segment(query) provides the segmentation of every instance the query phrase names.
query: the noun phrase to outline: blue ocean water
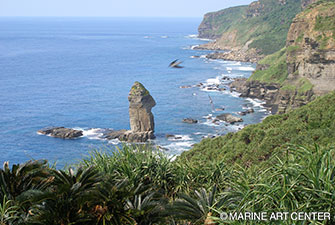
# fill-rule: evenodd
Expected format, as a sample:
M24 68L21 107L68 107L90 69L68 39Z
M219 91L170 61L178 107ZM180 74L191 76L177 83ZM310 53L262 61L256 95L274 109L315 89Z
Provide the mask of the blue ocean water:
M179 86L203 83L207 85L216 84L223 85L221 77L249 77L254 67L254 64L205 59L203 55L208 51L194 50L190 47L207 42L194 37L201 19L164 19L153 18L149 19L129 18L0 18L0 162L20 163L30 159L47 159L61 167L76 162L87 155L93 149L115 144L98 138L99 130L95 128L129 129L128 104L127 95L134 81L141 81L158 103L153 110L156 128L156 144L163 146L170 155L179 154L206 136L221 134L236 130L246 124L257 123L266 115L265 110L255 101L240 98L228 91L213 91L193 86L184 89ZM252 106L257 111L244 117L244 122L239 125L213 124L209 118L221 113L217 111L213 112L209 99L210 95L216 108L224 107L226 112L234 113ZM83 129L86 136L75 140L65 140L39 135L36 130L49 126L60 126ZM167 66L174 58L183 61L184 69L172 69ZM181 122L186 116L199 120L199 124L186 124ZM166 134L180 135L180 139L174 140L165 138Z

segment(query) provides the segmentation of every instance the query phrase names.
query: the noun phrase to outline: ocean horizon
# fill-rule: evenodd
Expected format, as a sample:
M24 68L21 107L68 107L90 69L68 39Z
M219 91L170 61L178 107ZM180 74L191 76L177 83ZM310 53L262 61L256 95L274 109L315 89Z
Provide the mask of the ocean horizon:
M47 159L52 163L56 162L58 167L75 163L90 153L93 149L111 148L121 143L116 140L108 141L101 138L101 129L129 129L128 94L133 83L138 80L147 88L157 103L153 110L155 121L155 132L156 138L152 143L162 147L167 154L173 156L189 149L205 137L221 135L239 130L246 125L260 122L268 113L257 100L239 98L237 93L231 92L227 87L230 78L249 77L255 68L254 64L231 61L211 60L205 57L210 51L193 49L193 47L209 41L197 38L197 28L202 18L147 18L97 17L0 17L0 140L2 144L0 162L21 163L30 159ZM74 140L65 140L36 134L38 130L49 126L61 126L83 130L85 136ZM252 107L256 112L243 117L244 122L233 125L222 123L213 123L212 118L222 113L236 113L244 110ZM179 69L168 68L169 63L178 58L185 68ZM192 118L198 120L198 124L188 124L181 122L185 118ZM215 109L224 109L224 111L215 111L208 98L213 99ZM167 134L177 135L176 139L166 138ZM211 89L217 85L221 90Z

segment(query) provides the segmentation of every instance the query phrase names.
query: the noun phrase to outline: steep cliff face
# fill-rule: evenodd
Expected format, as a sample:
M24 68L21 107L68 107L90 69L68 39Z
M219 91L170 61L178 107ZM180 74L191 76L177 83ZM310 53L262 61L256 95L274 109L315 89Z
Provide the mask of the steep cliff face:
M324 0L310 5L301 13L295 17L289 30L287 37L286 47L272 55L266 57L258 63L257 69L248 81L242 80L238 80L230 86L243 94L241 96L259 98L265 100L272 109L272 113L282 113L286 112L290 109L299 107L306 104L312 100L317 96L323 95L335 89L335 1Z
M306 79L313 85L313 92L317 95L322 95L335 89L335 2L329 2L321 3L322 1L307 8L304 12L300 14L294 19L287 37L287 60L289 77L288 75L288 82L293 83L297 82L297 80Z
M305 0L260 0L254 2L247 6L245 6L230 8L213 13L206 14L203 21L199 27L199 37L216 39L216 41L203 46L204 48L215 49L230 49L236 51L242 51L247 52L252 49L262 55L267 55L277 51L285 46L286 37L290 25L295 15L301 11L301 1L307 1Z

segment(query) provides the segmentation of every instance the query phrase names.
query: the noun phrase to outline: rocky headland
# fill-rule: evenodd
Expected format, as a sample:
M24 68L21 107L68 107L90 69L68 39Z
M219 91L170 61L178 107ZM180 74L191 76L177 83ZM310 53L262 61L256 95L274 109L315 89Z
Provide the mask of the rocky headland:
M245 6L239 6L205 14L203 20L198 29L200 38L212 39L214 41L196 47L197 49L216 50L225 50L225 53L217 53L209 54L208 57L212 59L220 59L247 62L257 62L265 56L273 53L279 50L285 46L286 37L293 18L300 12L318 0L294 0L290 1L284 0L259 0Z
M306 10L296 16L293 21L289 30L285 48L273 54L266 57L258 63L257 69L249 79L238 79L230 84L231 89L241 93L241 97L248 97L261 99L266 101L266 105L271 108L272 113L283 113L306 104L317 97L325 94L335 89L335 31L334 27L335 21L335 3L331 1L321 1L310 5L306 9Z

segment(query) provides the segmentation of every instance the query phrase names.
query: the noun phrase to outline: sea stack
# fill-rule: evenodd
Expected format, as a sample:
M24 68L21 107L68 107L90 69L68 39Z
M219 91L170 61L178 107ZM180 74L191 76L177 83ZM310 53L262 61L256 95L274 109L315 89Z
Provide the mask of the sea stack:
M145 142L149 139L155 138L154 133L154 117L151 111L151 109L157 104L153 98L150 94L148 90L139 82L135 82L131 89L128 97L129 103L129 110L130 126L131 130L128 131L121 135L119 139L123 141L132 142Z

